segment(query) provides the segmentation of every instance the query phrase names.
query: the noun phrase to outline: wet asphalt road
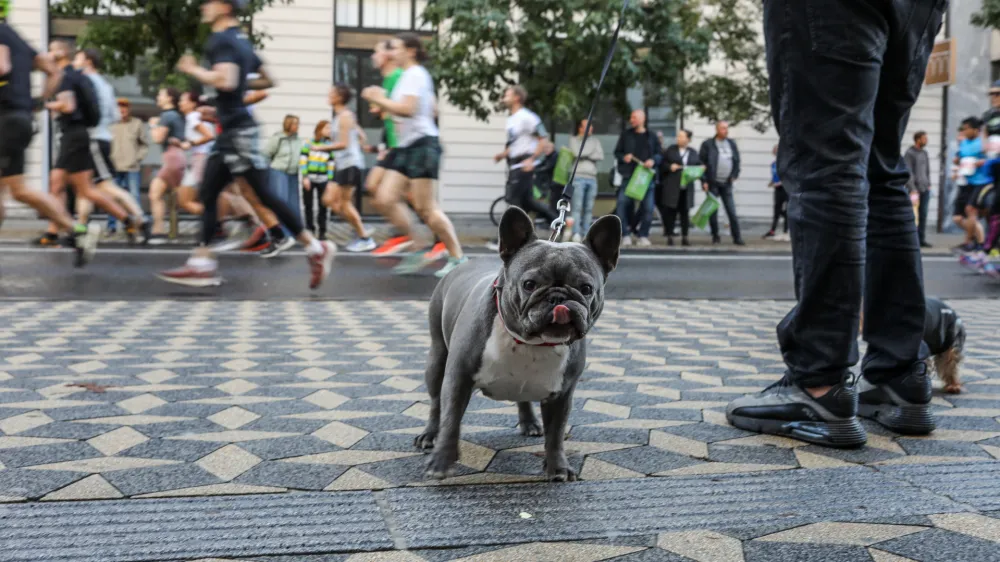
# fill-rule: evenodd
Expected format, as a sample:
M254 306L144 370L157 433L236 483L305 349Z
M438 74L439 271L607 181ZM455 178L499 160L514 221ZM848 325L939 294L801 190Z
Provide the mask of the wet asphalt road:
M89 268L74 270L70 251L11 247L0 249L0 299L101 300L143 300L193 298L224 300L397 300L429 298L437 281L430 270L420 276L398 277L389 272L395 260L388 258L378 259L364 255L339 255L331 278L317 291L308 290L308 269L302 252L292 252L275 260L264 260L252 255L230 254L220 257L225 285L210 289L192 289L170 285L155 278L154 272L180 265L188 254L185 250L103 249ZM607 286L608 299L793 299L791 261L788 255L751 255L747 254L681 255L625 254ZM1000 284L961 268L952 257L926 257L924 262L927 293L945 298L990 298L1000 295ZM501 264L494 254L472 254L473 259L489 259Z

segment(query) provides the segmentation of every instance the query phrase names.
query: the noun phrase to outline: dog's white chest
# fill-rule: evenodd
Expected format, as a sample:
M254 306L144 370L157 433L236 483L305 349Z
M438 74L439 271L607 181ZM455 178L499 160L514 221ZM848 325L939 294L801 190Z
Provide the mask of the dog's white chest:
M535 346L517 343L500 322L499 318L494 322L491 334L484 348L480 370L473 375L475 387L481 389L486 396L496 400L519 402L536 402L541 401L562 390L564 375L569 348L563 345L551 347Z

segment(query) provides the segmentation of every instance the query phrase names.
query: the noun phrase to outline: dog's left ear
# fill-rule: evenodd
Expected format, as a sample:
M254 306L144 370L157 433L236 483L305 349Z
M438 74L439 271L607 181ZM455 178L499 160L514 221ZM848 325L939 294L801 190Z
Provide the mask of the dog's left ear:
M511 206L506 210L501 219L499 229L499 254L506 265L519 250L531 242L537 240L532 220L523 210L515 206Z
M620 253L620 248L622 240L622 222L616 215L605 215L593 223L584 242L596 255L606 277L616 268Z

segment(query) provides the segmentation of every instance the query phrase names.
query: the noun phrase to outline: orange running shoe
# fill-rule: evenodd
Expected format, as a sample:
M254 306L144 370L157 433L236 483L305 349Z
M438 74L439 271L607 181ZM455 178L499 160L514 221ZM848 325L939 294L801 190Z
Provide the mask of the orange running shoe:
M388 256L398 254L406 251L412 246L413 242L411 238L407 236L397 236L387 240L379 247L372 252L373 255L378 256Z
M241 247L241 250L245 252L259 252L268 247L270 241L268 240L267 231L263 226L258 226L252 234Z
M442 243L436 243L432 249L424 254L424 259L428 261L436 261L445 257L447 257L448 253L446 246Z

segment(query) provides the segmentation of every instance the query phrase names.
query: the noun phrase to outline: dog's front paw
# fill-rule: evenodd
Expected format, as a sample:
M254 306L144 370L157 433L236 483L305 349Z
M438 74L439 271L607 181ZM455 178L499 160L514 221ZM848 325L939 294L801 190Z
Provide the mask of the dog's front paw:
M575 470L570 466L564 456L559 462L549 463L547 460L543 462L543 468L549 482L572 482L578 480L578 476Z
M435 451L431 456L427 463L425 478L435 480L441 480L454 475L457 456Z
M543 429L540 423L536 420L530 420L526 421L521 421L518 425L521 435L531 437L538 437L543 435Z
M428 450L433 448L437 437L437 431L426 431L415 438L414 444L418 448L424 450Z

